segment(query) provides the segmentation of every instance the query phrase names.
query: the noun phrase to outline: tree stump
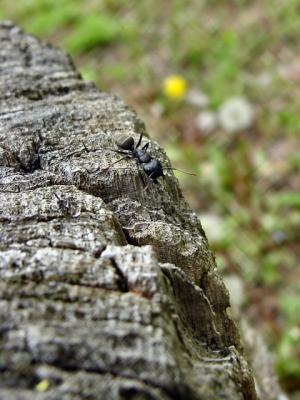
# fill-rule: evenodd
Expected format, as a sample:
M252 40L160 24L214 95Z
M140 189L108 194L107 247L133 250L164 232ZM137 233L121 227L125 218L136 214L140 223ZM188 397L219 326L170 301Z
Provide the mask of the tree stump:
M1 333L0 366L1 370L0 399L206 399L257 399L252 374L243 356L238 331L226 311L229 306L228 293L218 273L199 220L185 202L173 173L168 168L158 185L150 181L145 190L143 173L134 160L126 160L106 168L121 156L111 150L122 133L130 135L137 141L141 132L145 134L143 142L150 142L149 153L170 168L170 162L158 144L148 138L144 125L132 110L117 98L99 91L92 83L84 82L64 53L25 33L8 21L0 24L0 80L1 196L0 303Z

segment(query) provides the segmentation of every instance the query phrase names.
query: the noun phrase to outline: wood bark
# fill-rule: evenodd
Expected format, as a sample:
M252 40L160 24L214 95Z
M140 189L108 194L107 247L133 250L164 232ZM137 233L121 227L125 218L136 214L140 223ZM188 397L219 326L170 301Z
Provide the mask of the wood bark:
M107 169L108 165L121 156L111 150L122 133L130 135L137 141L141 132L145 134L144 142L150 141L149 152L165 166L171 166L163 150L148 137L144 125L132 110L116 97L101 92L91 83L82 81L66 54L25 33L8 21L0 24L0 165L0 221L1 237L0 260L0 315L1 331L0 368L1 372L0 391L1 399L247 399L257 399L252 374L243 355L237 328L227 313L229 295L217 272L214 259L199 221L184 200L173 173L167 169L159 184L152 183L145 189L143 172L134 160L125 160Z

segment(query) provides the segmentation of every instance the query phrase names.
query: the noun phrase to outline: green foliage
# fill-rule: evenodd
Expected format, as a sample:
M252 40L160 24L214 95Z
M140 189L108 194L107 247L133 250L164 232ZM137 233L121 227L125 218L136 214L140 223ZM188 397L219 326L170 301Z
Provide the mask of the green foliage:
M288 294L286 294L281 297L281 308L284 313L288 323L291 324L295 324L300 321L300 286L298 286L298 288L297 293L293 294L294 295Z
M277 249L270 252L263 257L261 263L259 275L262 281L267 285L271 285L280 284L282 271L286 270L293 267L295 263L295 257L286 250L282 249Z
M281 296L281 310L285 320L285 328L283 336L278 344L277 357L277 367L280 375L295 379L297 380L300 375L300 365L299 363L300 351L300 288L299 286L297 291L294 295L288 294Z
M295 170L300 171L300 155L296 154L292 154L292 155L289 160L291 165Z
M81 68L80 72L83 79L87 81L96 81L98 78L97 74L95 70L96 69L86 67L85 68Z
M2 4L3 10L2 12L7 15L7 17L25 26L28 31L38 36L46 37L56 32L59 28L67 25L75 20L80 14L80 1L76 0L72 1L68 0L61 0L58 4L55 0L29 1L22 0L14 4L8 0L3 0Z
M34 14L30 17L30 31L36 35L44 37L54 33L60 28L64 25L68 25L77 20L79 11L78 9L78 5L70 3L70 2L66 0L59 3L59 7L53 7L53 4L49 3L45 3L45 7L38 14Z
M127 78L128 74L127 68L124 65L117 63L113 64L109 64L101 66L100 67L101 72L101 76L109 76L112 81L121 81Z
M232 181L232 177L230 171L230 166L229 161L222 147L217 148L214 144L210 146L206 146L207 158L213 167L215 171L216 180L212 181L213 185L212 190L221 190L222 194L231 188Z
M270 14L273 18L274 29L278 32L277 33L282 39L291 41L296 41L296 37L299 33L300 16L299 11L299 0L289 0L287 1L277 2L275 7L273 2L268 2L268 9Z
M80 19L73 31L68 37L65 42L66 48L73 54L83 53L93 49L94 47L103 46L113 43L113 42L130 38L134 33L134 26L128 23L124 23L121 19L115 17L108 14L101 14L97 15L91 14Z
M300 207L300 192L296 192L290 191L292 192L285 191L287 192L279 193L275 195L274 195L272 200L273 204L277 207L286 207L299 209Z

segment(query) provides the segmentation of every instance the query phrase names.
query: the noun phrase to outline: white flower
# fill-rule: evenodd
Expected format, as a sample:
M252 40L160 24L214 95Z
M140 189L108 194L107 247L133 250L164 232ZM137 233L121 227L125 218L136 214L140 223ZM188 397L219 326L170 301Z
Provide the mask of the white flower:
M298 340L300 339L300 330L298 326L294 326L290 331L290 334L293 339Z
M205 134L207 134L213 131L217 126L217 116L214 112L206 111L202 111L197 115L196 120L196 125L201 132Z
M209 242L215 243L223 239L224 237L224 224L222 224L222 220L218 215L210 213L204 213L199 215L200 220Z
M207 95L200 91L195 89L190 89L187 93L186 97L186 101L190 104L192 105L200 108L204 108L208 106L209 100Z
M252 106L245 98L241 97L232 97L223 103L219 110L219 122L222 128L228 132L233 133L249 128L253 124L254 111Z
M157 118L161 117L164 111L164 107L158 102L154 102L152 105L150 110L153 116Z
M229 275L224 277L224 282L229 292L230 296L231 305L236 311L240 308L243 303L245 299L245 290L243 282L237 275L230 274L232 275Z

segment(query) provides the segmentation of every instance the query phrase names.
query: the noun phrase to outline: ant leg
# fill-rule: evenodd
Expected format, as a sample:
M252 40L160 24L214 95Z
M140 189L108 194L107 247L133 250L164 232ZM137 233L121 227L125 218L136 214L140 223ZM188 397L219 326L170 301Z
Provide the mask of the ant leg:
M149 146L149 142L147 142L142 148L143 151L146 152Z
M106 170L107 170L112 166L116 164L125 159L132 158L129 154L126 154L125 156L116 161L115 161L107 166L107 167L103 169ZM124 154L123 152L122 154Z
M131 156L131 153L126 152L128 151L113 149L107 149L113 151L119 154L128 155L129 158L133 158Z
M140 145L143 137L143 131L140 135L140 137L136 146L135 147L136 150Z
M116 164L121 161L130 157L126 156L108 165L107 167L103 168L103 171L107 172L108 169L115 164ZM99 169L100 171L100 167L99 166L93 170L87 170L88 173L94 173L98 171Z
M150 180L144 188L143 191L146 191L148 188L150 184Z
M124 151L115 149L107 148L100 148L102 147L93 149L93 151L104 150L106 150L116 152L122 154L129 154ZM88 152L92 151L86 146L86 144L82 141L81 141L83 145L85 151L86 150Z
M132 153L125 150L123 150L108 148L97 148L96 150L95 148L95 152L97 150L105 150L114 152L119 154L126 155L130 156L131 154Z
M152 182L156 184L158 184L158 183L157 179L152 179L152 177L154 174L154 172L153 172L148 176L147 174L148 179L149 179L147 184L145 188L144 187L144 191L147 190L148 186L149 188L150 182Z
M143 173L141 171L139 167L138 168L139 175L143 185L145 191L145 189L146 183L144 179Z
M90 151L86 145L82 140L81 142L83 146L83 148L74 151L66 154L67 159L68 158L75 155L80 154L81 154L81 153L84 149L86 152L90 152Z

